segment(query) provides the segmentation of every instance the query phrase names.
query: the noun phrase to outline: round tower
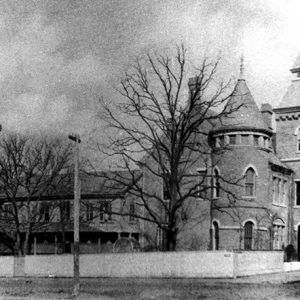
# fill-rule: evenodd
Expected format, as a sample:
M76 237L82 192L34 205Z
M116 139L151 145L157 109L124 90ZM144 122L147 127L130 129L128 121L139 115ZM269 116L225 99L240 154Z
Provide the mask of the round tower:
M224 118L217 123L211 132L212 146L212 201L211 210L212 222L211 226L212 232L212 249L243 249L247 250L258 249L270 249L270 230L272 226L274 215L272 204L272 191L271 166L272 160L276 166L281 164L273 152L271 139L272 135L270 124L266 124L264 116L257 106L249 90L244 77L244 67L242 61L240 75L225 111Z

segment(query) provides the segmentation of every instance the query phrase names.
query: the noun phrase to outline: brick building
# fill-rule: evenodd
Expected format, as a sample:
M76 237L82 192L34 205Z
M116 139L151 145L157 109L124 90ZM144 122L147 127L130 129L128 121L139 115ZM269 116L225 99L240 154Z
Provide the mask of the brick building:
M260 110L253 98L243 75L243 65L230 102L240 108L228 117L207 129L211 140L211 165L204 170L208 175L212 192L209 201L195 201L192 210L196 212L203 212L197 217L199 222L191 226L182 225L190 229L183 230L178 235L177 249L209 249L280 250L292 243L296 249L300 249L300 125L298 121L300 114L300 56L291 71L295 77L279 107L273 110L270 104L263 104ZM197 169L204 169L200 159L198 163L189 171L194 174ZM144 187L149 188L153 179L148 179L144 173ZM226 181L237 182L234 186ZM151 228L153 235L155 231Z
M295 77L278 108L274 109L268 104L263 104L260 110L253 98L243 75L243 67L229 103L240 108L228 117L205 128L209 137L205 143L212 153L206 157L201 157L189 170L191 174L207 175L210 192L207 201L198 196L189 207L190 219L182 221L177 243L177 250L237 249L254 250L280 249L292 243L299 252L300 246L300 127L298 120L300 116L300 55L291 71ZM103 189L102 183L95 177L84 176L81 194L81 252L92 253L110 251L117 240L121 237L133 238L145 249L151 244L153 248L162 250L164 246L164 235L162 230L152 223L145 222L130 215L132 212L136 215L148 213L141 207L138 197L132 200L125 190L116 193L114 188ZM40 205L45 225L33 231L31 239L32 246L31 253L61 253L64 247L66 252L72 251L73 230L72 219L72 205L73 193L71 189L60 195L55 195L41 199L41 203L51 203L55 205ZM162 182L146 170L141 169L143 190L147 191L153 189L163 200L166 196ZM63 212L65 224L62 224L62 208L54 203L63 202ZM10 210L8 206L4 211L4 219ZM125 212L125 216L117 215ZM237 183L232 185L229 181ZM190 83L189 88L194 88Z

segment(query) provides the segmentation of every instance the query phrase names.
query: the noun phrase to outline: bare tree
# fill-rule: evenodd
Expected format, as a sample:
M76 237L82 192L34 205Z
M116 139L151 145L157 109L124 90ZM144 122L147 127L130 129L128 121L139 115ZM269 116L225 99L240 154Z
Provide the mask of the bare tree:
M227 188L232 184L237 184L237 180L232 181L228 178L218 178L217 182L212 179L212 147L210 147L209 131L225 117L230 117L231 113L239 109L238 105L233 105L228 102L233 92L231 82L217 82L217 72L219 61L211 62L207 59L203 60L199 67L193 67L194 77L187 82L189 71L185 46L179 46L174 57L157 53L149 53L143 57L136 60L131 69L126 73L118 91L123 96L122 101L114 105L102 101L103 114L100 115L107 123L110 130L109 143L99 145L99 149L111 158L114 163L114 168L125 170L127 172L116 172L112 179L120 186L136 199L136 204L143 208L133 212L127 211L122 215L132 215L136 218L153 223L165 233L166 239L166 250L174 250L181 222L186 218L186 210L196 199L211 199L212 189ZM148 187L143 186L142 177L148 181ZM189 96L187 96L186 86L189 86ZM136 171L137 167L142 170L142 174Z
M0 184L1 196L0 217L0 231L7 241L6 245L17 255L22 255L30 252L32 232L46 227L54 219L56 207L61 202L44 201L45 197L57 192L58 187L69 183L69 169L72 156L72 150L69 144L63 145L59 139L54 139L44 138L39 140L14 134L4 137L0 142Z

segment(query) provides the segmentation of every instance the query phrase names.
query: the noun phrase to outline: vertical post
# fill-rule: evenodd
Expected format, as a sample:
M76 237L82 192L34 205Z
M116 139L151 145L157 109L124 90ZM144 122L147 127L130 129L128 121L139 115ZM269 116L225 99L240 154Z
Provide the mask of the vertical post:
M57 237L55 234L54 244L55 242L55 254L57 254Z
M80 281L79 258L79 225L80 203L80 192L79 169L79 144L81 141L78 135L70 135L69 138L75 142L75 151L74 174L74 240L73 259L74 263L73 290L73 296L76 297L79 295L80 289Z
M36 243L37 245L36 240L36 236L34 236L34 254L35 256L37 251L35 250L37 250L36 247L37 246Z

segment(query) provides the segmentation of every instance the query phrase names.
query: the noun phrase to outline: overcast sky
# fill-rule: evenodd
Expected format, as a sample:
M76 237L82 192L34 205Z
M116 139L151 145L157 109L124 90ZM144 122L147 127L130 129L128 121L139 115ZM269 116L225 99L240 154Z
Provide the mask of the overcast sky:
M111 87L116 83L132 59L150 49L162 49L184 42L188 48L190 58L197 60L204 55L221 56L223 60L223 70L231 77L237 77L238 73L240 54L244 53L247 82L258 104L269 101L273 106L277 106L290 80L289 70L300 49L300 0L165 0L88 0L84 1L68 0L47 1L13 0L0 0L0 120L4 129L19 131L41 129L45 131L66 132L75 131L85 135L94 126L95 102L96 95L103 96L113 102Z

